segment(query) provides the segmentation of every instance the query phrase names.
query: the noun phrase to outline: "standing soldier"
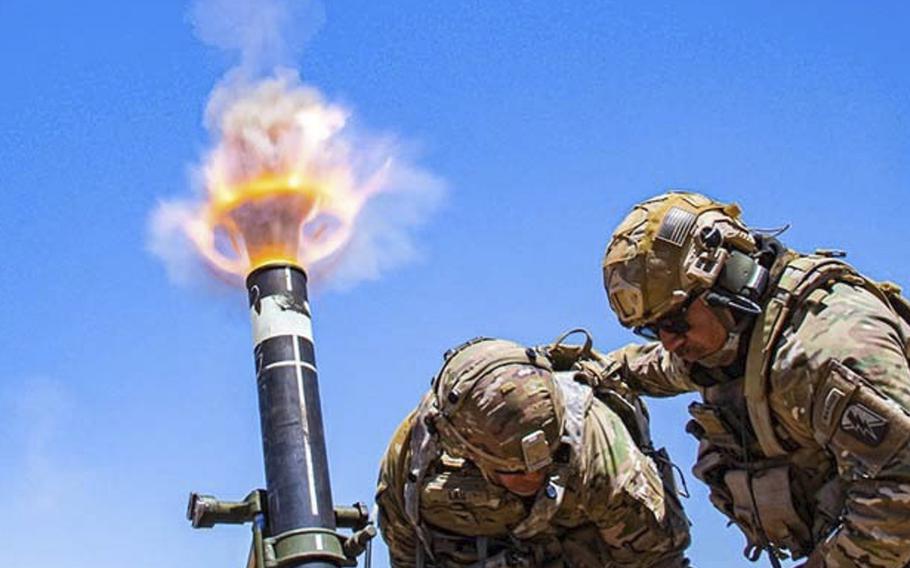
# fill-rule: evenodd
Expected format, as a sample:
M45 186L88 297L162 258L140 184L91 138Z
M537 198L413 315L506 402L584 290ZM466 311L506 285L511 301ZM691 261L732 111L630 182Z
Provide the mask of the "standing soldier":
M764 547L776 566L780 557L807 558L806 567L905 567L910 561L910 376L910 306L894 284L871 281L838 258L844 253L819 251L811 256L794 253L770 236L750 230L741 220L739 209L693 193L671 192L638 204L614 232L602 265L608 299L621 324L654 342L630 345L611 354L600 373L601 379L619 378L643 394L661 397L699 390L704 401L691 403L688 431L701 441L693 473L710 487L712 503L742 529L748 539L746 554L755 560Z
M562 568L629 567L688 567L683 551L689 543L688 524L677 499L668 467L659 469L656 460L666 461L666 454L652 451L647 441L646 415L634 398L615 397L624 414L635 417L627 428L620 415L594 396L591 387L576 380L566 354L591 356L590 339L584 348L568 349L559 343L548 348L525 348L509 341L478 338L449 351L429 393L397 429L381 466L377 493L380 527L388 546L393 567L543 567Z

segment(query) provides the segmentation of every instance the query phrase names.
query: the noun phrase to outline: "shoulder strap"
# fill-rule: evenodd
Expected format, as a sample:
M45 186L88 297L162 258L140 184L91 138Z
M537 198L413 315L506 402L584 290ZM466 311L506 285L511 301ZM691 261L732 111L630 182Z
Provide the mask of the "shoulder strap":
M899 316L908 327L910 327L910 300L902 295L901 287L892 282L885 281L876 284L886 298L893 311ZM905 354L910 363L910 337L906 337Z
M593 391L593 397L604 403L619 416L638 446L643 449L652 447L648 414L639 396L633 393L623 380L603 380L619 368L619 362L607 363L607 357L593 348L593 339L589 331L584 328L574 328L565 332L550 344L539 348L549 359L558 383L560 379L567 388L577 388L579 382L575 377L588 378L581 383ZM564 343L566 339L575 334L583 334L584 340L582 346ZM596 370L578 373L593 366Z
M440 453L436 439L428 429L426 419L433 399L430 392L421 402L414 417L408 442L409 446L409 459L403 492L405 515L414 528L421 545L418 549L419 554L428 556L430 561L434 561L432 543L432 534L420 517L420 488L430 466Z
M593 391L591 387L574 379L575 371L553 373L554 381L562 393L565 406L562 431L562 442L570 445L573 450L573 456L577 455L576 449L581 447L585 416L593 401Z
M788 454L774 430L767 395L771 364L777 343L795 307L817 288L835 280L845 280L861 284L872 290L881 297L881 291L872 283L860 275L849 265L834 258L812 255L798 257L790 261L784 269L771 298L754 325L747 356L745 383L745 394L749 416L762 451L769 458L784 456Z

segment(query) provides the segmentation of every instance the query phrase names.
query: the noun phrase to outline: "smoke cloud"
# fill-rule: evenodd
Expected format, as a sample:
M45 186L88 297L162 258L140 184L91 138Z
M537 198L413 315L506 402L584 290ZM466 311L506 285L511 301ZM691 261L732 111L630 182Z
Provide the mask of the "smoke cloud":
M244 74L250 77L266 75L279 66L292 67L306 45L316 34L325 22L324 6L320 0L195 0L187 16L197 37L206 44L235 55L240 63L228 75Z
M309 177L331 180L345 203L357 203L355 218L344 220L348 206L331 213L340 218L345 241L342 246L310 259L306 239L314 252L328 231L325 226L305 227L302 260L316 288L347 289L361 281L376 279L387 271L420 257L414 230L431 217L445 196L445 184L430 172L418 166L407 146L393 134L372 132L357 121L353 110L328 100L318 89L303 82L297 72L288 67L325 21L322 5L316 2L281 2L274 0L253 3L236 0L203 0L195 2L189 16L197 35L203 42L236 55L238 62L214 88L207 103L204 122L212 137L212 148L190 171L191 196L161 202L150 217L148 249L165 262L171 280L180 284L201 283L202 265L198 239L192 236L199 223L201 207L214 182L238 183L268 171L302 171Z

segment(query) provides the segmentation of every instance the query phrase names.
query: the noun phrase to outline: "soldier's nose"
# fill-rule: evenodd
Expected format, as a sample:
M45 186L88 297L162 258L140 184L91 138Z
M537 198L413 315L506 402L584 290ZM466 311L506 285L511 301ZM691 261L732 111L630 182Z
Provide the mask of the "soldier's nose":
M676 353L682 347L685 342L685 334L678 334L663 330L659 330L659 339L665 349L671 352Z

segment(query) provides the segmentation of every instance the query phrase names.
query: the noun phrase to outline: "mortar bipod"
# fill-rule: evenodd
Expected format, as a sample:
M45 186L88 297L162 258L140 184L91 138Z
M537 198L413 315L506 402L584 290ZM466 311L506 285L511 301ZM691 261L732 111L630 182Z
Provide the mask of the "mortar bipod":
M268 534L266 490L258 489L248 494L243 501L222 501L210 495L190 494L187 516L194 528L211 528L218 524L252 524L253 540L246 568L287 568L309 560L318 560L328 562L340 567L357 567L357 557L366 551L365 568L371 568L371 540L378 534L365 504L359 502L349 507L334 507L336 527L352 530L352 534L345 535L335 531L318 527L297 529L273 536Z

